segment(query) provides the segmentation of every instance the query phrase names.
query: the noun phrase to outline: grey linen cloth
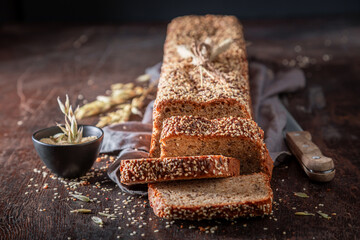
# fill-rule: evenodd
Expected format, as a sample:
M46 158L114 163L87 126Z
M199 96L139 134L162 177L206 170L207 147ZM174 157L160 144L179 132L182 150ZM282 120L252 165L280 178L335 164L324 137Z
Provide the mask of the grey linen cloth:
M254 62L249 64L251 94L254 113L254 119L265 132L265 142L275 165L279 164L284 157L290 154L284 141L283 132L286 122L286 114L280 105L279 94L297 91L305 86L305 76L301 70L295 68L287 71L275 73L261 63ZM134 194L147 195L147 184L127 186L120 183L120 161L126 159L135 159L148 157L150 145L152 129L152 116L153 100L147 107L142 122L127 122L113 125L103 128L105 136L100 153L120 152L115 162L110 165L108 169L108 175L113 181L117 183L121 190L130 194ZM145 72L151 75L151 81L156 81L159 77L161 63L145 70Z

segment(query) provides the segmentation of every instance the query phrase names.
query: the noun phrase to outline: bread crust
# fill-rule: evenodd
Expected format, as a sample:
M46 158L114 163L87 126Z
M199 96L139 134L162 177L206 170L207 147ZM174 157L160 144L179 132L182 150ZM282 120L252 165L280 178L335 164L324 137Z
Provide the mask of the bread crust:
M270 180L271 180L272 176L272 174L274 166L274 162L271 157L267 148L265 148L266 151L264 155L265 160L264 163L264 169L263 167L264 171L263 172L268 175Z
M241 217L251 217L269 215L272 210L273 193L271 189L269 179L266 174L258 173L263 175L265 184L269 194L264 198L256 201L246 201L229 204L220 204L192 206L176 206L167 204L161 193L157 189L156 184L148 184L148 196L150 204L156 216L168 219L199 220L208 219L214 219L218 218L233 219Z
M208 178L218 178L236 176L240 174L240 161L234 158L221 156L222 155L208 155L206 156L171 157L162 159L158 158L130 159L121 161L120 168L121 175L120 179L121 183L128 185L149 183L169 181L180 180L186 180Z

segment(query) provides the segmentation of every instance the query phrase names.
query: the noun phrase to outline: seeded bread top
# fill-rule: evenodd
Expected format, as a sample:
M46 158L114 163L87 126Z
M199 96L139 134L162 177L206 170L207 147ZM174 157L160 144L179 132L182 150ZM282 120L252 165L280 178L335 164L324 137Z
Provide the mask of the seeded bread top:
M142 182L149 182L179 179L187 179L215 177L222 177L239 175L240 171L240 161L234 158L217 155L207 155L203 156L192 156L180 157L158 158L150 158L134 159L122 160L120 169L121 173L121 182L127 184Z
M216 119L208 119L203 117L191 116L172 116L172 117L165 119L163 123L163 127L161 136L162 140L172 136L184 135L201 137L210 136L217 136L240 137L245 137L249 138L254 141L263 143L263 132L253 120L236 117L228 117Z
M189 101L195 103L203 103L210 102L214 100L234 100L245 106L250 116L250 100L248 76L248 67L246 57L245 42L243 36L242 27L236 17L230 16L221 16L207 15L205 16L187 16L174 19L169 25L164 50L164 56L157 96L155 104L155 109L162 101ZM222 53L212 61L214 67L224 78L225 82L218 79L215 74L214 78L202 71L203 78L201 81L200 72L200 68L191 63L193 58L183 59L177 51L177 46L182 45L187 46L189 49L194 42L198 42L210 41L210 46L216 46L228 38L234 40L228 50Z

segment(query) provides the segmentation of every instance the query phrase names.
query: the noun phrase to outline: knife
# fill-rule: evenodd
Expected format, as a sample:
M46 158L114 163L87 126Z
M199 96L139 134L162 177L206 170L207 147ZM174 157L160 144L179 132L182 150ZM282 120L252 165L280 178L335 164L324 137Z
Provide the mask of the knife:
M312 141L312 136L308 131L304 131L286 108L280 100L281 106L286 113L287 118L286 125L284 131L286 142L290 150L296 158L305 172L311 180L322 182L329 182L334 178L335 174L335 169L333 159L330 158L323 155L320 150Z

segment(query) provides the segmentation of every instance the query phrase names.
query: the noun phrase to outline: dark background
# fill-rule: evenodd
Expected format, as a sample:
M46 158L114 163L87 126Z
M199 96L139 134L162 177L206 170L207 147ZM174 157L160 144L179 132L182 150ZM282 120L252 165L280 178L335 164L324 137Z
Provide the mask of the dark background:
M220 1L212 0L200 0L202 1L190 0L163 1L157 0L130 0L126 1L122 0L59 0L1 0L0 11L0 22L94 22L140 22L147 21L151 22L160 21L168 21L177 16L191 14L228 14L235 15L241 19L282 18L299 18L331 16L355 16L360 15L360 0L331 0L323 1L309 0L293 1L281 0L277 1L257 0L224 0Z

